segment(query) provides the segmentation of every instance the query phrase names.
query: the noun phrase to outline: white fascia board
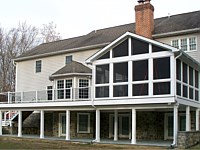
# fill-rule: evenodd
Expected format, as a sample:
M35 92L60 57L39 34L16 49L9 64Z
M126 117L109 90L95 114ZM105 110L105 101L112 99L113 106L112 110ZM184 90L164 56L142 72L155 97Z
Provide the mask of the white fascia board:
M61 77L66 76L92 76L92 73L68 73L66 74L61 74L48 76L51 78Z
M161 43L157 41L146 38L142 36L140 36L136 34L128 32L127 32L121 36L102 49L96 53L86 60L86 63L90 64L91 63L101 54L105 51L109 49L115 45L119 42L126 38L127 37L131 37L147 42L158 46L166 49L170 49L173 52L177 52L180 50L169 45Z
M101 100L94 100L94 104L95 106L108 105L136 105L153 104L168 104L170 105L176 102L174 97L172 96L170 97L162 97L152 98L154 97L150 98L141 98L127 99L123 99L107 100L109 99Z
M194 68L198 69L199 72L200 70L200 62L199 62L190 56L186 53L184 51L180 50L180 53L182 53L180 57L182 59L180 60L184 60L182 61L188 63L191 65L197 64L195 65L198 66Z
M29 56L22 57L13 59L14 62L18 62L28 60L41 58L46 57L58 55L68 53L81 51L79 50L85 50L92 49L101 48L109 44L110 43L103 43L101 44L92 45L88 46L75 48L63 50L53 52L41 54Z
M177 97L176 100L178 103L186 106L192 106L190 107L200 108L200 103L198 101L194 101L188 100L181 98Z
M93 107L95 108L97 106L112 106L121 105L119 106L128 105L137 105L162 104L166 104L171 105L176 102L174 97L173 96L169 96L169 97L145 98L123 99L114 99L110 100L106 99L90 101L74 101L52 102L34 103L24 103L6 104L1 104L1 110L15 110L22 109L26 110L31 109L31 110L42 109L53 109L51 110L58 109L63 107L67 107L71 109L75 107Z
M19 109L32 109L34 110L40 108L50 108L54 109L52 108L67 107L80 107L78 106L82 107L91 106L93 105L92 101L70 101L66 102L66 101L64 102L55 102L33 103L22 103L6 104L1 104L0 107L1 105L1 110Z

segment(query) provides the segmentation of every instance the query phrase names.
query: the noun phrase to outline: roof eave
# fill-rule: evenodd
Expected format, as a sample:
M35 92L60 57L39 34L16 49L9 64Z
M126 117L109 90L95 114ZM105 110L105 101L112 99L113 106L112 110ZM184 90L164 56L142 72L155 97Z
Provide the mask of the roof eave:
M154 33L153 38L160 38L173 36L180 35L188 34L193 33L200 32L200 28L195 28L193 29L183 30L171 32L163 33L159 34L155 34Z
M88 46L76 48L63 50L59 51L53 52L42 54L30 56L17 58L12 60L15 62L18 62L32 59L36 59L44 57L53 56L62 54L66 53L79 51L82 50L86 50L91 49L100 48L104 47L110 43L101 43L103 44L99 44Z
M195 67L199 72L200 70L200 62L199 62L183 51L181 50L178 52L181 53L180 58L187 61L187 63L192 64L192 65L197 67Z
M92 73L67 73L65 74L61 74L53 75L49 76L49 79L52 80L56 78L62 77L73 76L92 76Z

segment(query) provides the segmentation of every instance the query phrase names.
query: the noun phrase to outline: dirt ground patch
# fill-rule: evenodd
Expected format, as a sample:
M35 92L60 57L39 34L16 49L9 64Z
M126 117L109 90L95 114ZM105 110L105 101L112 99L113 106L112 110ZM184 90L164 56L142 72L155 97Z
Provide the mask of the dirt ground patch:
M58 149L77 150L103 150L124 149L128 150L135 149L139 150L139 149L143 150L143 149L147 150L156 149L166 149L166 147L140 146L126 145L122 145L104 144L95 144L87 143L71 142L55 140L37 139L18 138L8 137L0 137L0 149Z

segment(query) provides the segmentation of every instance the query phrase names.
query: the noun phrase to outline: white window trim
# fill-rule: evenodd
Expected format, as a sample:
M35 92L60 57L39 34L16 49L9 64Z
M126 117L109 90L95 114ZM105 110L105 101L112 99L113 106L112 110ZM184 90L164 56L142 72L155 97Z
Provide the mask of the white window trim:
M93 62L94 64L94 77L96 77L96 66L99 65L109 65L109 83L97 84L94 81L94 90L96 94L96 87L103 87L108 86L109 88L109 97L97 98L95 95L94 98L95 100L110 99L118 99L122 98L126 99L131 98L139 98L167 96L175 96L175 82L174 71L175 71L174 67L175 63L174 56L170 51L152 52L152 44L149 43L149 53L134 55L130 55L131 47L129 47L129 55L127 56L120 57L107 59L105 60L97 60ZM165 58L167 57L171 58L170 59L170 77L166 79L153 79L153 60L157 58ZM141 61L143 60L148 60L149 79L148 80L140 81L133 81L129 79L132 78L132 62L137 61ZM122 63L124 62L128 62L128 73L129 77L128 78L128 82L125 82L113 83L113 65L116 63ZM161 82L170 82L170 94L166 94L154 95L153 92L153 85L154 83L158 83ZM133 96L132 93L132 85L135 84L146 84L144 83L148 83L148 95L142 96ZM115 86L116 85L128 85L128 96L122 97L114 97L113 94L113 86ZM131 41L129 38L129 46L131 46ZM110 53L112 54L112 49L110 49Z
M90 113L77 113L77 133L90 133ZM79 131L79 115L88 115L88 124L87 131Z
M42 60L37 60L35 62L35 73L38 74L42 72ZM40 72L37 72L37 62L41 61L39 62L41 62L41 65Z
M197 37L195 36L190 36L188 37L182 37L175 39L171 40L171 44L172 46L172 41L178 40L178 48L181 49L181 39L187 39L187 51L183 51L187 53L188 52L193 52L197 51L198 45L197 41ZM196 49L194 50L190 50L190 44L189 39L191 38L195 38L196 44Z
M173 136L171 137L167 135L168 133L168 118L169 116L173 116L173 113L165 113L164 120L164 140L173 139ZM181 116L185 116L187 114L183 113L178 113L178 130L179 132L180 122L180 118Z
M195 70L197 71L195 68L189 65L185 62L181 60L180 59L181 63L181 80L176 79L176 83L179 83L181 86L181 96L176 94L178 93L177 92L175 93L177 97L181 97L180 98L194 102L199 102L200 100L200 95L199 97L199 101L196 101L195 98L195 91L198 91L200 94L200 88L196 88L195 85ZM182 70L183 72L183 64L184 62L187 66L187 79L188 83L183 82L183 75ZM189 68L190 66L193 70L193 85L190 85L189 82L189 76L190 78L189 73ZM188 91L187 97L184 97L183 94L183 85L187 87L187 93ZM189 88L192 88L193 90L193 99L190 99L190 93ZM200 77L200 74L198 71L199 75Z
M59 100L63 100L67 98L64 98L66 97L66 92L65 91L66 89L70 89L70 88L66 88L66 80L72 80L72 87L71 88L73 88L73 78L69 78L65 79L60 79L56 80L56 91L59 90L64 90L64 97L63 99L59 99ZM58 84L57 84L59 80L60 81L63 80L64 80L64 88L62 89L58 89L57 85L58 86ZM57 95L56 93L56 99L58 99Z
M90 80L87 78L79 78L78 81L78 88L80 88L80 80L87 80L88 82L88 86L85 87L90 87Z
M65 56L65 60L64 64L66 65L67 64L66 61L67 57L70 56L72 57L72 62L73 60L73 55L67 55Z

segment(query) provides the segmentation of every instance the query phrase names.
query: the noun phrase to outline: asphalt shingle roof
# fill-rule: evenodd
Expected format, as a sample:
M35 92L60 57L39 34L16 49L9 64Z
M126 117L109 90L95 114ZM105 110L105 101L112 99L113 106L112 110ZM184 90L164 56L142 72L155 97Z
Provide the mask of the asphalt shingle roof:
M96 45L103 44L108 44L127 32L131 32L134 33L135 31L135 23L129 23L131 24L126 24L124 25L107 28L94 31L86 35L78 37L57 41L49 43L45 43L40 45L25 53L18 57L17 59L20 58L33 56L55 52L57 52L65 50L65 51L78 48ZM200 11L196 11L194 12L186 13L172 16L155 19L155 28L153 36L154 35L168 33L185 30L194 29L200 28Z
M56 76L60 75L63 76L61 75L74 74L78 74L76 73L81 74L92 74L92 70L86 66L81 63L74 61L72 61L72 62L65 65L65 66L54 73L53 72L52 76Z

